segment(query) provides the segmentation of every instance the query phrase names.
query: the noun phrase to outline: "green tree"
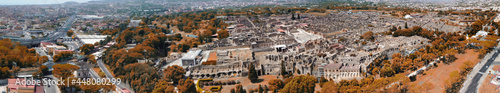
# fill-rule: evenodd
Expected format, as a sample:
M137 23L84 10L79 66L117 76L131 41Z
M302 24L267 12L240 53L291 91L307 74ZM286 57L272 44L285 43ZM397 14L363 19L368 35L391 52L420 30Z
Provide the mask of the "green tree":
M404 26L406 30L407 29L409 28L407 22L406 21Z
M264 90L260 84L259 83L258 89L258 93L263 93Z
M245 89L242 88L244 87L240 84L239 84L237 85L236 85L234 89L236 93L247 93Z
M256 82L258 79L258 75L255 69L255 65L254 64L250 64L249 69L248 67L249 71L248 74L249 72L248 79L250 79L251 82Z
M285 63L283 60L281 63L281 70L280 68L281 72L280 74L281 74L283 78L288 78L289 75L287 75L285 64Z
M235 89L233 87L230 91L230 93L236 93Z

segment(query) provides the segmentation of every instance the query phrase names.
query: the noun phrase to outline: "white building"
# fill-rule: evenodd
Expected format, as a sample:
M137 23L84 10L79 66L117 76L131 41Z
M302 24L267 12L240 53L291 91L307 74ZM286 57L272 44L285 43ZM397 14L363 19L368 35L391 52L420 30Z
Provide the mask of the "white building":
M87 44L95 44L96 42L100 42L101 40L105 40L108 35L75 35L77 36L77 40L78 38L82 43Z
M338 81L346 79L348 80L358 78L362 78L361 71L361 69L359 65L343 63L331 63L327 65L322 69L324 70L323 74L325 78L333 80Z
M192 50L188 51L181 59L182 63L182 66L190 66L197 65L200 63L198 63L201 58L199 57L202 51L203 50Z

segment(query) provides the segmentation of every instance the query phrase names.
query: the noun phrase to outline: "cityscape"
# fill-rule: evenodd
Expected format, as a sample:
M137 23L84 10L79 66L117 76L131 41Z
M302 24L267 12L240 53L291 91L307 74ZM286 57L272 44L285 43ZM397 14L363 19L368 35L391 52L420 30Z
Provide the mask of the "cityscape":
M0 93L7 93L423 93L500 93L500 88L500 14L500 0L45 0L27 0L11 1L0 1Z

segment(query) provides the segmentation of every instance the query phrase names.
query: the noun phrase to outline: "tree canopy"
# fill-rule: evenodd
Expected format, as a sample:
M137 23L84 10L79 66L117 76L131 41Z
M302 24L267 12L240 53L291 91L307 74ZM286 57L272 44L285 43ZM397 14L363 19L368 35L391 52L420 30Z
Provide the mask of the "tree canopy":
M176 93L174 92L175 88L175 87L167 82L168 81L162 80L160 81L154 86L154 90L151 92L156 93Z
M184 75L186 73L183 68L177 65L172 65L174 66L168 66L165 70L164 68L164 72L163 72L165 76L166 79L170 81L179 81Z
M80 49L84 54L89 55L91 51L93 51L95 48L93 44L85 44L81 47L80 48Z
M293 77L293 79L285 85L283 89L279 92L290 93L312 93L316 92L314 91L316 80L314 76L308 75L301 75L299 76Z
M282 89L284 86L284 84L282 80L278 79L273 79L268 82L269 86L270 89L274 91L276 91Z
M194 82L194 81L189 78L187 79L180 79L179 81L179 85L177 87L179 91L179 92L184 93L197 93L196 88Z
M73 76L73 71L77 71L75 70L79 69L79 67L74 65L68 64L57 64L51 67L55 70L52 71L54 76L58 78L62 78L65 79L71 76Z

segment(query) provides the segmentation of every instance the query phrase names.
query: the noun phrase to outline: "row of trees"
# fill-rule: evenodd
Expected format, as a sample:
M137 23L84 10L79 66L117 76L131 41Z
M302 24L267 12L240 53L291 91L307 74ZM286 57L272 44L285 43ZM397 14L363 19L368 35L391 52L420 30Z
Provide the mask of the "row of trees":
M356 79L350 80L341 80L341 81L337 83L333 81L329 81L324 83L321 90L321 93L349 93L370 92L388 92L393 93L408 92L408 87L410 86L406 84L410 82L410 80L403 74L397 74L392 77L383 78L375 79L373 76L369 76L364 78L360 80L354 80ZM400 82L395 84L390 84L394 82Z
M23 46L17 42L12 42L9 38L0 40L0 79L10 78L12 77L12 73L17 73L18 70L19 72L19 68L26 67L40 66L42 63L48 61L48 57L46 56L39 56L36 54L36 50L32 49L29 49L25 46Z
M259 85L258 88L252 89L248 89L248 92L249 93L255 93L253 92L262 93L268 93L269 89L266 85L262 86L263 85ZM241 84L237 84L239 85L236 85L236 87L231 89L230 92L231 93L247 93L246 90L247 92L247 90L243 89L242 85Z
M464 78L472 69L474 65L471 61L467 61L461 66L459 71L452 71L449 76L448 80L446 80L445 85L445 92L451 93L453 92L458 93L461 87L463 82L464 82Z
M392 55L392 59L389 61L387 56L383 56L375 59L368 67L371 72L368 73L382 76L383 77L390 77L396 74L405 72L411 70L409 71L415 70L419 67L426 65L439 56L443 56L447 59L455 59L455 53L463 53L466 48L465 45L465 36L457 33L446 33L438 31L429 31L420 27L416 26L408 29L392 29L397 31L394 31L393 36L413 36L415 35L430 39L431 45L428 45L420 49L414 53L404 56L398 53Z
M13 42L9 39L4 39L0 40L0 67L9 67L11 70L14 65L14 64L22 68L23 67L27 67L38 66L42 64L45 60L40 60L44 58L45 57L39 56L37 55L35 49L29 49L26 47L21 45L17 42Z
M308 75L301 75L299 76L287 78L283 81L280 79L274 79L269 81L268 83L269 87L265 86L263 88L260 84L258 88L254 89L249 89L245 90L241 84L236 85L236 87L231 89L231 93L247 93L247 91L251 93L255 92L262 93L267 93L267 91L273 91L273 93L279 92L288 93L314 93L315 91L315 83L317 82L314 76Z

